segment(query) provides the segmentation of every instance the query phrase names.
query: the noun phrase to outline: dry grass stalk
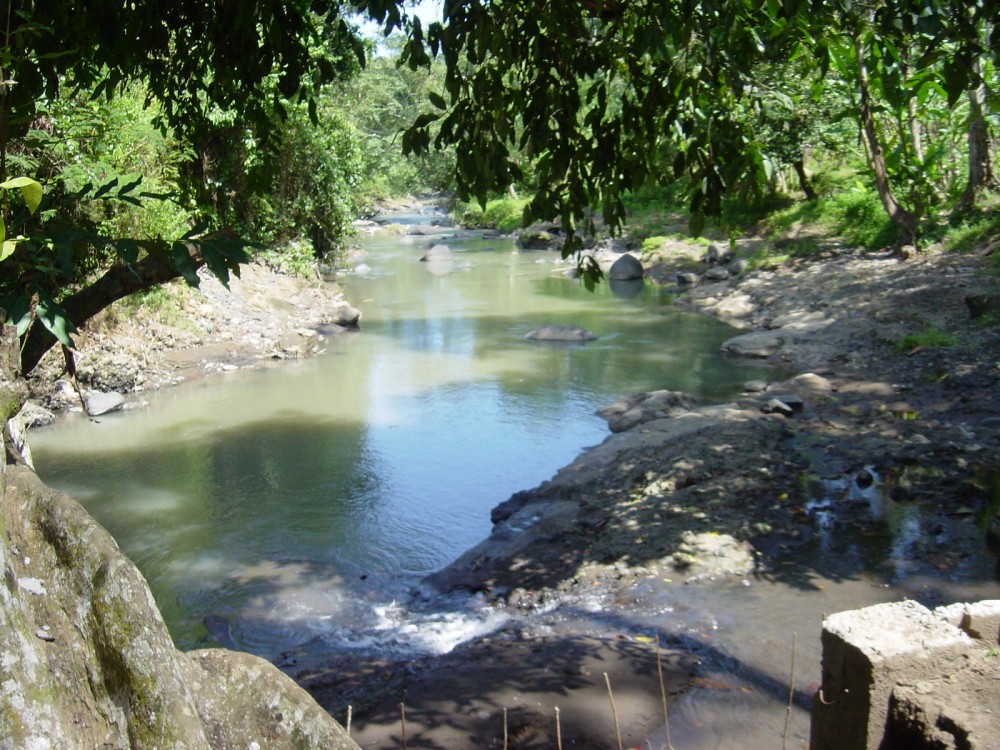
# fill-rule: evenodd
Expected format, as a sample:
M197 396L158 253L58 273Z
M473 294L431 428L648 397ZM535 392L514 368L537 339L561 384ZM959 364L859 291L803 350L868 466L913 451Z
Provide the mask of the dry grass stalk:
M672 744L670 737L668 711L667 695L663 673L659 635L657 634L655 638L655 647L657 668L659 684L663 714L666 746L667 750L675 750Z
M555 707L554 712L555 712L556 732L557 750L562 750L561 730L560 715L560 711L559 707Z
M797 634L793 632L792 639L791 661L788 699L782 739L782 750L786 750L787 744L787 737L790 719L793 707L796 652L796 644Z
M346 731L349 738L351 735L352 713L352 705L348 705L347 710L346 727Z
M508 750L508 740L509 736L508 729L508 711L505 706L503 709L503 750Z
M604 676L608 691L613 716L618 750L623 750L622 740L621 736L618 716L610 681L608 674L605 671Z
M405 708L405 704L401 702L400 705L401 727L401 732L402 746L403 750L406 750L407 746L406 737L406 729Z

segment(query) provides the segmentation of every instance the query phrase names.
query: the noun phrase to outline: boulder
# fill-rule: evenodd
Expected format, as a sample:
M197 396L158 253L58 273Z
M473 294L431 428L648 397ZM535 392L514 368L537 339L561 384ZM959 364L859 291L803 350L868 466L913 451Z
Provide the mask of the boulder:
M738 356L765 358L773 356L780 350L784 343L784 337L777 332L769 331L758 331L737 336L729 339L722 344L723 351Z
M51 425L55 420L55 414L47 409L31 401L27 401L19 412L19 416L23 425L27 428Z
M558 237L548 231L539 229L528 229L519 233L517 239L517 244L520 248L528 250L538 249L543 250L551 248L555 243L559 242Z
M576 326L554 325L548 325L533 330L525 334L525 338L530 340L556 342L585 342L599 339L598 335L586 329Z
M72 498L46 488L27 467L0 464L0 564L8 582L0 591L0 747L87 750L97 747L208 750L256 748L275 750L358 750L345 731L300 688L269 663L249 655L218 651L183 654L175 648L145 580L112 539Z
M642 279L644 275L644 270L642 265L639 260L629 253L625 253L618 258L611 266L608 272L608 278L611 280L631 280Z
M87 412L90 416L97 416L121 410L124 407L125 399L121 393L113 392L87 391L84 396Z
M632 393L598 410L597 414L607 422L610 430L616 434L653 420L674 417L687 412L695 407L696 403L695 399L687 393L665 390Z
M727 263L732 257L732 253L729 248L721 246L716 243L710 243L707 249L703 261L710 266L718 265Z
M727 269L732 276L738 276L743 274L749 269L750 265L748 260L741 258L734 260L728 264Z
M700 277L697 273L691 272L678 272L675 277L678 284L685 286L692 286L697 285L700 281Z
M334 314L332 322L338 325L349 327L357 327L361 316L361 312L349 304L345 302L338 307Z
M683 571L696 578L702 578L720 575L745 575L753 571L755 562L752 546L748 542L735 540L731 535L712 532L698 533L686 530L681 537L681 543L668 560L676 570Z
M730 278L730 273L726 268L720 267L711 267L705 273L705 278L709 280L718 281L723 281Z

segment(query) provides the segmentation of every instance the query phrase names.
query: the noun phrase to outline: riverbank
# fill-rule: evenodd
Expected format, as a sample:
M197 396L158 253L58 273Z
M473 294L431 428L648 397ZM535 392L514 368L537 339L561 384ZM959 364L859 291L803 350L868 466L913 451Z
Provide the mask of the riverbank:
M258 262L242 267L240 278L232 278L227 289L209 272L200 273L201 284L194 289L179 281L158 292L155 303L136 306L122 301L87 324L76 336L76 368L82 389L123 394L125 408L141 408L144 393L243 368L261 367L319 353L326 337L356 329L359 312L350 305L337 285L316 276L308 279ZM28 379L33 401L52 410L79 409L79 399L66 378L62 355L52 350Z
M994 319L973 318L971 301L997 294L986 253L919 255L902 261L897 255L838 248L818 256L685 289L675 304L722 318L746 331L725 345L732 355L764 358L800 375L785 382L753 383L733 404L688 406L664 394L650 402L633 396L606 414L617 425L626 412L634 424L583 455L541 486L515 495L494 509L492 535L428 581L438 591L472 592L511 612L542 611L560 601L581 601L596 589L609 602L664 598L680 586L724 589L727 580L816 591L832 579L883 587L885 599L920 598L930 605L946 603L962 585L996 598L995 558L988 548L984 528L999 510L1000 418L995 397L1000 387L1000 332ZM337 717L353 704L356 736L364 747L385 747L400 736L400 703L405 703L409 730L429 746L466 747L502 746L502 709L518 707L518 725L535 728L517 747L551 747L554 740L553 708L560 706L577 747L609 747L613 738L601 670L579 659L583 679L569 679L560 659L580 633L526 634L515 628L464 646L451 656L415 663L372 667L377 676L365 680L349 665L299 671L298 677ZM622 703L632 706L626 731L630 744L657 737L661 714L641 708L646 700L658 698L651 638L661 636L674 658L698 653L697 661L718 664L720 657L706 659L705 643L672 636L672 615L638 634L624 629L622 639L639 648ZM781 693L789 656L785 641L748 683L716 687ZM671 282L678 272L691 273L691 248L683 245L647 260L647 274ZM796 703L807 711L815 687L807 677L818 672L818 652L811 646L795 690ZM681 689L711 689L711 664L672 677ZM776 747L783 738L778 728L767 744L755 744L741 732L702 747ZM618 639L591 642L595 662L614 665ZM535 678L524 653L552 666L549 681ZM791 738L800 747L808 724L801 714ZM783 634L785 623L761 624ZM863 605L848 598L836 607Z

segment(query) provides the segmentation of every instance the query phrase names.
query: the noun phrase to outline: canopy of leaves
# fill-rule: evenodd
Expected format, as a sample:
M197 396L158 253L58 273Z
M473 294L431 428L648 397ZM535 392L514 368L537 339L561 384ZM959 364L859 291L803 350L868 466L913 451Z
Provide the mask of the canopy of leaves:
M522 0L446 2L444 23L413 27L405 55L411 66L426 65L431 56L441 55L447 64L446 97L430 97L432 109L418 118L404 137L404 150L417 152L453 144L458 155L457 186L461 197L486 198L522 177L521 155L533 160L538 193L525 212L525 220L560 219L569 231L587 222L592 210L602 206L605 220L613 230L624 220L623 194L650 181L681 181L689 200L694 231L699 231L705 216L720 214L723 196L758 191L767 181L762 141L738 105L761 88L753 76L762 63L800 58L810 76L821 80L845 40L863 37L866 45L884 51L881 73L888 91L905 63L900 53L919 37L919 58L906 62L912 70L934 70L953 104L977 78L975 61L1000 50L996 2L814 2L795 0L693 2L672 0L588 0L572 3L538 3ZM566 252L579 245L577 236L568 232Z

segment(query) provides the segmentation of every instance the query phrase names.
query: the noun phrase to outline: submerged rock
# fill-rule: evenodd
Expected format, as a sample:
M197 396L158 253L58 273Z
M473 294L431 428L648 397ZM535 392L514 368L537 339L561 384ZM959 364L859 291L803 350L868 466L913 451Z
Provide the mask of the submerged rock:
M588 330L578 326L548 325L532 330L523 337L530 340L560 342L585 342L599 339L598 335Z

